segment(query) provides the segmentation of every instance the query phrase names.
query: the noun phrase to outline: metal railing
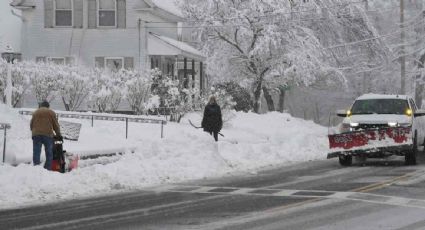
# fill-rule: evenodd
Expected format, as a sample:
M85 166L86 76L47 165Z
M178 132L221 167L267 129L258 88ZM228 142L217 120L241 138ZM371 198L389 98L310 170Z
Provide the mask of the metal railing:
M160 124L161 126L161 138L163 138L164 131L163 126L167 124L166 120L153 119L141 117L127 116L102 115L92 114L65 113L57 112L56 113L57 117L65 118L86 119L91 120L91 125L93 128L94 124L94 120L115 121L125 121L126 129L126 140L128 137L128 122L143 123ZM33 111L25 110L21 110L18 112L22 115L32 115Z
M7 129L10 129L11 127L11 125L7 123L0 123L0 130L4 129L4 135L3 152L3 163L5 163L6 146L7 134Z

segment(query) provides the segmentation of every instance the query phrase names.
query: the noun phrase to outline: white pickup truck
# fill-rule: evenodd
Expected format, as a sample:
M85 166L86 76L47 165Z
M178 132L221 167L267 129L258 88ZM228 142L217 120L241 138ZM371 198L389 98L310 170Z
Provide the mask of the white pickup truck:
M405 156L405 162L408 166L416 164L416 157L419 144L424 146L425 140L425 110L419 110L411 97L404 95L394 95L366 94L357 98L352 105L349 110L338 110L337 115L344 118L339 128L340 133L336 134L328 135L331 152L326 156L329 158L338 157L340 165L347 166L352 165L352 157L371 158L381 158L393 155Z

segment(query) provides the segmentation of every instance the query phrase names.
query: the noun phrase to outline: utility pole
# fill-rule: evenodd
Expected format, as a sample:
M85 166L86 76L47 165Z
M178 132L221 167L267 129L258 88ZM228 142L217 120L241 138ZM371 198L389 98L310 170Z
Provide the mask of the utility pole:
M138 47L139 63L139 67L140 71L144 71L145 70L149 67L148 48L148 34L147 21L143 20L144 19L139 18L137 22L138 32Z
M406 69L405 50L404 44L405 40L404 21L404 0L400 0L400 20L401 38L400 55L401 73L401 83L400 94L405 94L405 87Z
M7 62L7 71L6 86L5 90L6 104L7 105L12 108L12 65L14 60L12 48L9 44L8 46L7 44L6 49L7 52L2 54L2 57L6 57L5 58Z
M141 47L141 25L142 21L140 17L137 22L138 28L138 53L139 63L138 68L140 73L142 69L142 59L141 52L142 54Z
M425 63L425 52L422 52L419 57L419 59L417 63L418 69L420 70L415 79L415 99L417 107L420 109L422 108L422 104L424 89L424 80L423 71ZM417 45L419 48L422 44L421 39L425 34L424 33L424 27L421 25L419 28L416 38L418 40ZM424 20L425 18L425 11L423 3L421 6L422 8L422 20Z
M363 82L362 81L363 85L363 88L362 86L363 90L362 89L364 95L365 92L366 94L368 90L367 87L368 83L367 85L368 76L370 73L366 71L363 74L363 80L362 78ZM364 0L364 5L366 13L367 14L369 9L368 0ZM367 58L370 59L370 57Z

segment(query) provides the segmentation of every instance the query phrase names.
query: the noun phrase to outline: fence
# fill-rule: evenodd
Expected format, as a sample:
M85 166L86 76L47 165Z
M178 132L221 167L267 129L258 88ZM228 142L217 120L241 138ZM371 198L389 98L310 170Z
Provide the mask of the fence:
M10 129L11 127L11 125L7 123L0 123L0 130L4 129L4 136L3 151L3 163L5 163L6 145L7 135L7 129Z
M161 126L161 138L163 138L164 131L163 126L167 124L167 120L152 119L140 117L124 116L103 115L89 114L66 113L63 113L57 112L56 114L59 119L59 117L63 118L67 118L86 119L91 120L91 125L93 128L94 124L94 120L115 121L125 121L126 131L126 138L128 138L128 122L143 123L160 124ZM22 115L32 115L33 111L24 110L20 110L19 113Z

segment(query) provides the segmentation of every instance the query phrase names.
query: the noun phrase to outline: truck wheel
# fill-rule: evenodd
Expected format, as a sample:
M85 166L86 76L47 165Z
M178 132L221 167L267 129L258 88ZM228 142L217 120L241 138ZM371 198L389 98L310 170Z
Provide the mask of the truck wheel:
M350 166L352 163L352 156L350 155L339 155L339 161L340 165L345 166Z
M405 154L405 164L408 165L416 165L416 158L418 150L417 141L417 132L415 129L415 134L413 140L413 144L412 149Z

